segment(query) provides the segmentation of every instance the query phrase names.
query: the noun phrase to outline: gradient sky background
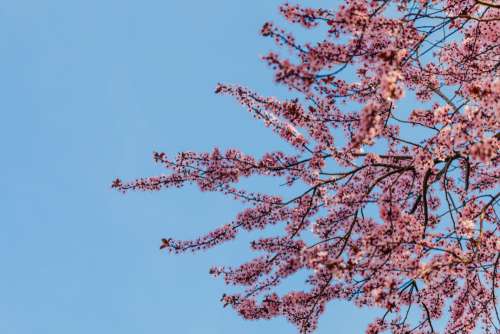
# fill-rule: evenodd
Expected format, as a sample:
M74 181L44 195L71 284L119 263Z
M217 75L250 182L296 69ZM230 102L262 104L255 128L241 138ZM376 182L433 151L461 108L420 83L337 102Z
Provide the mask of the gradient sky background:
M212 264L232 264L249 257L247 243L239 242L196 255L170 256L157 250L161 237L191 238L231 220L239 207L218 194L201 194L193 187L156 193L132 193L125 196L110 190L110 182L118 176L127 179L161 173L150 157L153 150L162 150L171 155L180 150L210 150L213 146L238 147L255 154L284 147L279 140L230 98L214 96L213 91L217 82L242 83L265 94L285 92L273 84L271 71L259 59L272 45L257 33L265 20L276 19L278 0L149 1L101 0L70 1L54 0L18 0L0 2L0 105L2 118L0 128L2 187L0 237L0 334L155 333L231 334L262 333L293 333L295 329L283 319L255 322L244 321L231 310L222 308L219 298L225 290L223 282L207 275ZM320 323L319 333L360 333L373 313L341 303L331 303Z

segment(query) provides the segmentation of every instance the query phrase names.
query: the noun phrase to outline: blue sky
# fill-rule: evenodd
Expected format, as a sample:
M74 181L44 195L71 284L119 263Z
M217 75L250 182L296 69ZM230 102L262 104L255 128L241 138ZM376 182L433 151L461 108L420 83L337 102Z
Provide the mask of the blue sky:
M231 310L222 308L219 300L225 288L222 282L209 276L208 269L212 264L231 264L249 258L247 243L237 243L196 255L170 256L157 250L161 237L191 238L231 220L240 207L218 194L201 194L194 188L156 193L132 193L125 196L110 190L110 183L117 176L127 179L161 173L150 157L155 149L171 155L180 150L209 150L213 147L241 147L245 152L258 153L283 148L283 143L229 98L214 96L213 91L217 82L242 83L265 94L286 92L273 84L271 72L259 59L272 45L257 34L263 22L276 17L278 0L255 1L229 0L200 1L30 0L0 2L0 103L1 111L0 134L2 187L0 237L0 332L5 334L154 333L292 333L294 328L283 320L248 322L241 319ZM368 321L369 312L333 302L320 323L319 333L360 333Z

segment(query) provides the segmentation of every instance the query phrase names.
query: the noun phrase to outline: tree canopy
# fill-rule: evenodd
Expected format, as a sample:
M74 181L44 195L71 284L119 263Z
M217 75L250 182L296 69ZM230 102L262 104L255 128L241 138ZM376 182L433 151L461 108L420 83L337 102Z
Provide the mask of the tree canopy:
M499 62L500 6L496 0L413 0L347 0L331 8L308 8L287 3L278 8L288 23L310 30L311 42L300 42L291 32L270 22L264 24L260 33L293 53L270 52L262 58L274 70L276 82L289 88L293 97L285 100L264 96L248 88L236 85L218 84L215 93L231 96L291 147L289 151L271 151L258 158L234 148L200 153L182 152L172 159L162 152L154 152L154 160L169 173L128 182L116 179L112 186L121 191L135 190L154 191L195 183L201 191L222 193L247 205L232 221L194 240L163 239L161 248L174 253L205 250L236 238L245 231L262 230L275 225L282 228L280 236L256 238L250 246L256 254L254 259L237 267L212 267L211 274L223 277L226 283L243 287L240 293L223 295L222 302L247 319L267 319L283 315L303 333L313 332L328 302L335 299L348 300L361 307L376 307L385 311L367 327L366 333L471 333L479 327L486 333L498 332L500 327L498 300L500 248L499 219L497 212L499 198L500 94ZM273 193L249 191L239 181L252 175L281 179L295 195L287 197ZM308 272L303 289L279 294L274 290L284 279L300 271ZM448 322L443 329L436 328L435 320L443 317Z

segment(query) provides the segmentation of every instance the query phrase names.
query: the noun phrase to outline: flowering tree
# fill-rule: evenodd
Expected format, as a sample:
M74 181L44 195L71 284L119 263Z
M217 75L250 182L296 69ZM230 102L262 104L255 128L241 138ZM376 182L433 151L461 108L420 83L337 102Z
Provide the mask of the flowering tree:
M500 318L496 303L498 299L500 250L499 219L496 210L499 201L500 95L499 63L500 59L500 4L495 0L348 0L333 9L315 9L286 4L279 9L288 22L326 34L319 42L299 43L292 34L270 23L264 24L261 33L292 52L286 58L273 51L262 58L274 69L276 81L290 88L294 98L283 100L263 96L244 87L219 84L215 93L232 96L251 113L291 146L290 152L269 152L257 158L235 149L205 153L181 152L172 160L163 153L154 153L154 160L168 170L169 174L126 182L116 179L112 186L120 191L135 190L154 191L196 183L202 191L221 192L248 205L233 221L195 240L164 239L161 248L174 253L207 249L236 238L242 231L263 230L272 225L283 226L282 235L252 240L251 247L257 254L253 260L238 267L213 267L211 274L223 277L226 283L244 287L241 293L223 296L222 303L231 306L246 319L265 319L283 315L303 333L313 332L328 300L349 300L358 306L382 308L381 316L368 325L366 333L433 333L437 331L435 319L446 318L445 333L470 333L480 326L485 333L499 332ZM289 188L290 197L249 191L238 185L240 179L257 175L282 179ZM307 273L304 290L277 295L274 288L288 277L298 272Z

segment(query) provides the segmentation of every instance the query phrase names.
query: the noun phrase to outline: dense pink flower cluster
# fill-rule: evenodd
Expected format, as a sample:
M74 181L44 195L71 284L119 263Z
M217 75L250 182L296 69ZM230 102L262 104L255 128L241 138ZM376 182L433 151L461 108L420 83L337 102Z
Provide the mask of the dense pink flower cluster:
M261 33L294 52L293 57L284 58L274 51L263 58L274 69L276 81L288 87L300 97L284 101L271 97L264 97L244 87L219 84L215 93L232 96L252 114L290 145L290 152L271 152L257 158L235 149L205 153L184 152L169 160L164 153L155 153L154 160L168 170L168 174L126 182L116 179L112 186L120 191L135 190L155 191L165 188L195 184L203 191L221 192L249 206L230 222L195 240L163 239L161 248L177 253L211 248L234 238L243 231L262 230L272 225L282 227L280 235L256 239L250 243L256 258L237 267L213 267L210 274L223 277L227 284L241 286L241 293L223 296L222 301L247 319L267 319L283 315L303 333L313 332L329 300L349 300L361 307L374 307L385 310L367 328L366 333L471 333L479 328L485 333L498 333L500 326L498 305L500 273L499 193L500 109L500 4L495 0L346 0L335 9L306 8L285 3L280 9L285 19L306 29L325 27L326 35L322 41L299 45L292 34L270 22L263 26ZM289 196L251 192L239 187L239 181L256 175L284 179ZM303 290L277 294L275 287L299 272L308 274ZM448 322L442 329L435 326L440 317Z

